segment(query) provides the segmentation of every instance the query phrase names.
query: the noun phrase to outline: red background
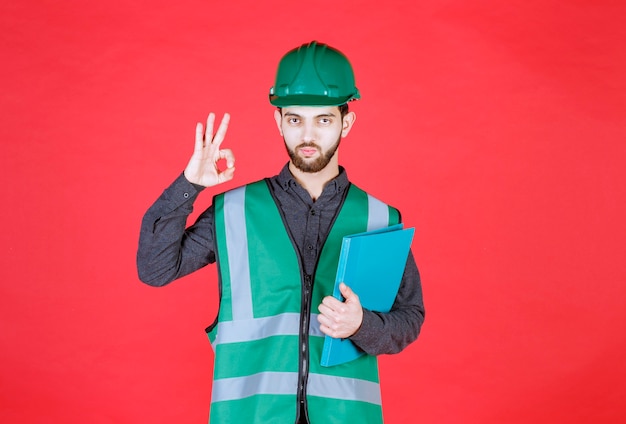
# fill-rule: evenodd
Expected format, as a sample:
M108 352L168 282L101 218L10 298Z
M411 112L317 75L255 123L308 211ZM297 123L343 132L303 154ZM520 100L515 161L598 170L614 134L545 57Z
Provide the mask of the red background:
M387 423L613 423L626 421L626 324L625 197L626 121L626 8L622 1L386 1L287 2L117 1L42 1L4 2L0 8L2 183L0 350L0 423L205 423L209 409L212 353L203 331L216 312L216 272L210 267L160 290L145 286L136 277L134 260L140 221L145 209L183 169L192 150L195 124L212 111L233 114L226 144L237 154L237 176L225 189L276 173L287 159L266 98L278 60L290 48L315 39L338 47L352 59L363 100L353 105L359 120L341 148L341 159L353 181L402 210L406 224L417 227L413 247L423 278L427 317L420 340L398 355L381 357L383 393ZM211 193L203 193L194 215L209 204Z

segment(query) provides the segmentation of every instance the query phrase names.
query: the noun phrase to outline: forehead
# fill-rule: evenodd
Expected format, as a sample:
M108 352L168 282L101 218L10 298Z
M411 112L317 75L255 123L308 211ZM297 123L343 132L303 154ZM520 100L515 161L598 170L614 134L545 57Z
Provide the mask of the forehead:
M338 106L291 106L287 107L282 107L282 115L297 115L301 117L313 117L325 115L326 116L330 115L337 116L341 115Z

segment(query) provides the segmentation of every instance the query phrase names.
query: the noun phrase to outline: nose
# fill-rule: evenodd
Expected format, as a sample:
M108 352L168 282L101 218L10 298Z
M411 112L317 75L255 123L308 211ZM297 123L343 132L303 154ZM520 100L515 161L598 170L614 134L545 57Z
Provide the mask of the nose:
M308 122L303 125L302 141L306 143L307 143L311 142L315 140L315 129L313 124L309 122Z

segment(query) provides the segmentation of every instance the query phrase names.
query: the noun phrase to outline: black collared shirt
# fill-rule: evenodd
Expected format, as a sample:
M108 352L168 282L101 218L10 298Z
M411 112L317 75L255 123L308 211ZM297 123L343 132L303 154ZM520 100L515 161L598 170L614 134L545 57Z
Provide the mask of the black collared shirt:
M188 215L192 212L194 201L203 187L192 184L181 174L147 211L142 222L137 259L139 278L148 285L162 286L215 261L214 211L212 206L203 212L191 227L185 228ZM271 191L284 214L287 225L302 261L305 273L312 275L320 252L343 199L343 194L350 184L345 170L341 168L338 176L326 184L320 196L314 202L309 194L293 177L286 164L279 174L269 179ZM424 310L420 278L413 256L409 254L402 282L392 310L388 313L380 313L364 310L363 322L358 332L351 337L352 341L367 353L374 355L399 352L417 338L424 319ZM311 305L314 312L318 305Z

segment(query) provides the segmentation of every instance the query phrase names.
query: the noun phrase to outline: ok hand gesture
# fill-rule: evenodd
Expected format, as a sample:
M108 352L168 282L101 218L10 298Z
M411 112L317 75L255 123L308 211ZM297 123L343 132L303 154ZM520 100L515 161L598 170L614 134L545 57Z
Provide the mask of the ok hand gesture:
M213 135L213 130L215 119L215 113L210 113L207 119L206 127L206 131L203 131L203 125L197 122L194 152L184 172L185 177L192 183L208 187L223 183L232 179L235 171L234 165L235 161L234 155L230 149L220 149L220 146L225 137L228 126L230 115L226 113L223 118L215 135ZM226 160L226 169L220 171L217 165L219 160Z

